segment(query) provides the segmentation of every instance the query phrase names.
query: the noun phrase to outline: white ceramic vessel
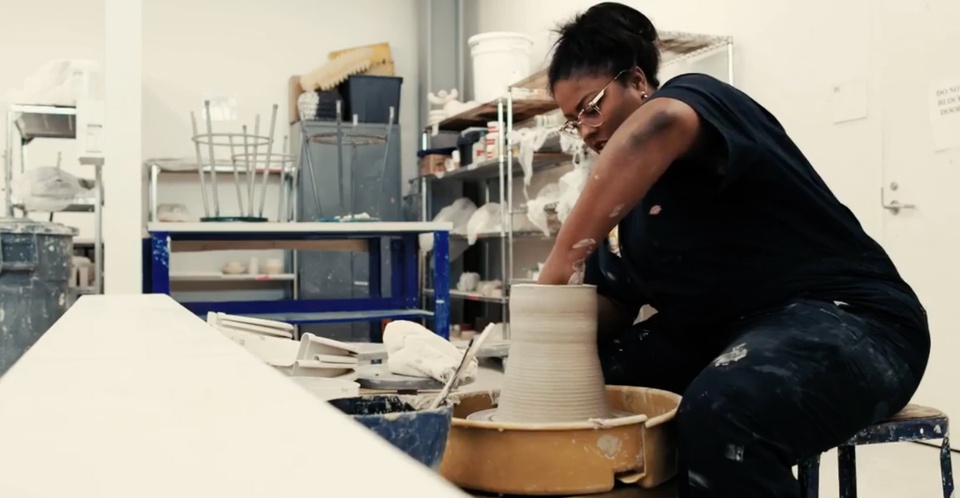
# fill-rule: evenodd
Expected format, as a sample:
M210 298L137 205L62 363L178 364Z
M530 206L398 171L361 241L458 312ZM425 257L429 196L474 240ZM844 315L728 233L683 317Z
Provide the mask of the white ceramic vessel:
M592 418L610 418L610 410L605 399L603 378L597 350L597 300L595 287L587 285L545 285L524 284L511 286L510 314L511 318L511 340L510 361L506 370L497 410L493 417L494 422L527 423L555 423L585 421Z
M278 258L270 258L272 259L267 259L263 266L263 271L265 274L272 275L279 274L283 271L284 267L284 261Z

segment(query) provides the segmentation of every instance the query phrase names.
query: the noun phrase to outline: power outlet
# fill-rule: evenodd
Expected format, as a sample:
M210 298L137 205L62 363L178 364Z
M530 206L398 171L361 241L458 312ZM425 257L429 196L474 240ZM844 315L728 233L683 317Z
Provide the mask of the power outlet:
M236 121L238 118L238 106L236 96L212 95L204 96L201 102L201 115L204 120L206 119L206 109L205 102L209 101L210 105L210 118L213 122Z

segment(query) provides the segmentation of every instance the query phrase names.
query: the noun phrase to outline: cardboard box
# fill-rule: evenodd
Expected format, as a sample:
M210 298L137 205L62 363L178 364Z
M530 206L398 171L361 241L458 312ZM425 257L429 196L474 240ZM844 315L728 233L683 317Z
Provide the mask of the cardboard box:
M439 154L430 154L423 156L420 160L420 174L424 176L429 175L441 174L446 172L446 168L445 164L447 160L451 160L451 156Z
M298 98L303 92L300 85L300 76L296 75L290 77L288 81L288 116L289 124L294 124L300 120L298 105Z
M392 53L389 44L385 42L376 44L348 48L335 51L329 53L329 58L332 59L348 52L360 49L371 49L372 53L369 61L371 66L375 66L380 64L393 63Z

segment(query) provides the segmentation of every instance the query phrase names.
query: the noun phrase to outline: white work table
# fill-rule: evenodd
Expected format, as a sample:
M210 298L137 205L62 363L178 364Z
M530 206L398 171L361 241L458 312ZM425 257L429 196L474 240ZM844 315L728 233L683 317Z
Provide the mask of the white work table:
M188 496L192 497L397 496L466 496L455 487L269 367L164 295L112 296L84 296L0 380L0 494L3 498L68 496L110 498Z

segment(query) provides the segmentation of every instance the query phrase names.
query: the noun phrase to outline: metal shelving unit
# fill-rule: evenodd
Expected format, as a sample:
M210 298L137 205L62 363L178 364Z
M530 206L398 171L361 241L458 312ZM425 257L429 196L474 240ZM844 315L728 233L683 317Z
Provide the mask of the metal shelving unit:
M451 299L457 299L471 301L484 302L502 304L507 303L508 299L505 297L486 296L475 292L465 292L451 289L449 293ZM433 296L435 292L431 289L427 288L428 289L423 289L423 293L428 296Z
M497 182L501 212L501 229L499 233L481 234L477 240L495 240L501 243L501 274L504 292L504 297L491 298L470 293L450 291L451 298L502 304L503 321L508 323L509 286L518 283L531 283L526 279L514 279L514 244L516 240L550 239L539 232L516 232L513 228L513 215L526 213L526 206L514 207L513 184L516 174L523 172L514 156L514 144L510 138L514 125L525 122L539 115L555 111L557 106L547 92L547 76L544 70L512 85L505 95L494 101L485 103L441 122L437 128L446 131L461 131L471 127L486 127L487 122L498 121L500 129L508 132L498 134L498 158L438 175L418 176L422 220L426 221L431 212L430 186L435 183L449 181L480 182L483 186L483 202L490 202L491 184ZM679 32L664 31L660 33L661 69L680 63L692 62L704 57L725 53L727 58L727 83L734 84L733 41L731 37ZM535 154L534 174L569 162L569 155L556 153ZM464 238L451 233L451 243ZM428 129L424 133L423 144L428 143ZM429 293L431 289L424 289L424 293Z
M189 159L158 158L145 161L144 165L149 171L147 193L148 191L149 221L158 221L159 193L160 178L164 175L191 175L196 176L198 167L195 160ZM293 217L297 176L297 169L296 165L285 167L284 185L281 185L281 202L278 215L278 221L293 221ZM248 171L242 168L236 171L230 161L219 161L212 171L219 175L232 175L235 171L242 176L249 175ZM272 176L280 174L280 167L271 167L267 173ZM254 169L255 176L264 174L263 168ZM209 174L211 170L210 166L205 166L204 171Z
M540 232L513 232L512 223L512 203L507 201L505 190L512 190L512 186L505 186L504 182L511 182L515 175L522 174L520 162L510 153L505 154L503 150L504 144L500 143L497 158L472 164L443 174L423 175L416 178L419 184L421 194L421 216L425 222L430 212L430 189L433 184L452 182L466 182L478 184L482 187L483 204L493 201L499 192L499 203L502 207L501 228L498 232L477 234L477 244L499 244L501 257L500 278L506 293L511 281L512 267L506 263L513 263L513 239L549 239ZM482 121L484 126L490 120L486 118L490 103L444 122L441 126L453 130L475 126ZM560 152L543 152L534 154L533 172L538 173L569 164L571 156ZM507 317L509 297L491 297L473 293L450 290L450 298L500 305L502 316ZM532 100L522 102L522 115L528 119L557 108L550 102ZM467 236L460 234L450 234L451 254L458 254L457 246L467 244ZM503 105L501 101L496 108L502 123ZM424 288L423 295L431 295L432 289ZM485 254L489 255L489 247L484 247ZM483 266L489 267L489 256ZM483 275L490 276L488 272L481 271Z
M26 217L28 213L23 203L13 197L12 187L14 178L13 156L16 148L15 139L15 129L19 137L20 174L25 173L27 161L27 146L36 139L76 139L76 107L13 104L8 107L6 143L4 162L5 191L4 195L6 216L13 217L16 209ZM77 288L77 294L98 294L103 292L103 254L102 215L103 199L102 166L94 164L94 197L90 199L79 199L59 212L94 213L94 288Z

